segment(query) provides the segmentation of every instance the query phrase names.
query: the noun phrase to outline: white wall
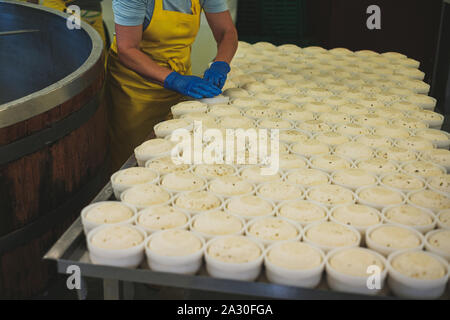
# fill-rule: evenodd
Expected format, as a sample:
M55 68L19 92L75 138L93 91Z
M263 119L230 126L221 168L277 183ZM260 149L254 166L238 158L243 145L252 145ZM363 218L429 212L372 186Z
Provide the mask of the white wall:
M111 39L112 39L114 31L114 22L112 6L112 0L104 0L102 1L103 13L103 18L107 26L108 30L110 34Z
M201 26L196 42L194 43L192 55L193 73L197 75L201 75L208 65L211 60L215 57L217 50L215 42L211 31L203 14ZM112 8L112 0L103 0L102 4L103 8L103 17L105 21L112 40L112 38L114 31L114 22ZM234 22L237 14L237 0L227 0Z

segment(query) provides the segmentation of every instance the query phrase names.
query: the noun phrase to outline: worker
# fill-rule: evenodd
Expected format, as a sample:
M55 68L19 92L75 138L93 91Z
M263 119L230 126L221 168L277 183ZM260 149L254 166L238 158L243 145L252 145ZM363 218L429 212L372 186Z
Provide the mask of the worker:
M113 7L115 18L116 34L107 58L106 97L109 110L109 120L111 139L112 167L117 170L132 153L134 148L145 140L151 132L155 124L166 119L171 107L185 97L196 98L209 98L219 95L230 70L230 63L237 49L237 33L225 0L113 0ZM213 62L202 78L191 75L191 48L199 30L202 10L204 12L217 44L217 54Z
M77 5L81 10L80 14L82 19L93 27L100 35L104 43L104 47L106 48L106 36L103 24L102 10L101 3L99 3L103 0L21 0L31 3L37 4L42 3L44 6L65 12L67 8L71 5Z

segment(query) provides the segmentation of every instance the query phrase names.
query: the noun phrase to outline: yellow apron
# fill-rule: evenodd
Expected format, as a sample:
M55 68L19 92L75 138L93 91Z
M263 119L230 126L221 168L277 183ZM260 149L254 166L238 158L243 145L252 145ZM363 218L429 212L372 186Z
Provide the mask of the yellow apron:
M112 166L114 170L120 167L133 152L134 148L143 142L152 131L153 126L167 117L171 106L179 102L183 97L178 93L168 90L157 84L148 81L121 63L118 58L116 38L114 38L107 61L107 71L105 93L108 105L111 143ZM191 74L191 47L194 42L200 27L201 7L199 0L192 0L192 14L163 10L163 0L155 0L154 12L149 26L144 30L140 45L140 49L160 65L184 75Z
M42 4L47 7L48 7L61 11L65 11L65 10L67 6L65 5L70 3L70 1L58 0L43 0L43 2Z
M106 48L106 42L105 31L103 25L103 21L102 12L83 10L81 10L81 18L86 22L92 26L100 35L104 43L105 48ZM43 5L47 7L55 9L64 12L66 9L74 0L43 0Z

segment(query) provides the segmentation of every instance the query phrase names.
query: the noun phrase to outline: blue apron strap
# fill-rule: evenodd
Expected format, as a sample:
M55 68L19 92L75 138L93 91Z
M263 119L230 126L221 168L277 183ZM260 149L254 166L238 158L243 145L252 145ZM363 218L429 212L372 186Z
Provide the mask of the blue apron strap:
M150 23L150 20L146 17L145 17L143 25L143 30L145 31L148 27Z

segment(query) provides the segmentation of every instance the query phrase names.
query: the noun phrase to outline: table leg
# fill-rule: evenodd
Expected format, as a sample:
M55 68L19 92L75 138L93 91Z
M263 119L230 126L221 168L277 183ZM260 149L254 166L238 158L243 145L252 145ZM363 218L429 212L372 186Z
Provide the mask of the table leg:
M125 281L124 280L122 290L123 288L123 299L126 300L133 300L135 292L134 291L134 283L132 282L127 282Z
M77 296L78 300L86 300L87 298L88 290L86 282L84 278L82 276L81 278L81 287L78 291L77 289Z
M104 300L119 300L120 298L120 293L119 280L109 279L104 279L103 282Z

